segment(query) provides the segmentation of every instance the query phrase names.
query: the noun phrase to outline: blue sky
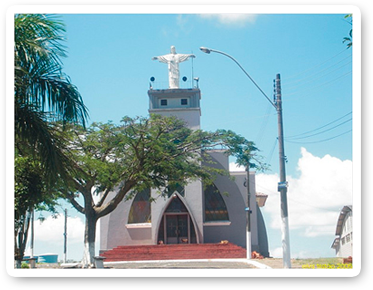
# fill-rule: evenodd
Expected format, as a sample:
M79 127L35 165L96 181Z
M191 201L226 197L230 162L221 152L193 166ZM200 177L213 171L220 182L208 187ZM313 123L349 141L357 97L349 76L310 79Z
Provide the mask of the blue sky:
M289 208L290 238L292 257L309 257L334 256L334 251L330 247L334 239L335 225L340 209L347 204L352 204L352 103L352 49L347 49L342 41L349 33L351 26L344 18L345 13L333 14L329 9L328 14L273 14L261 13L225 15L164 13L156 14L64 14L59 16L66 25L66 46L68 57L63 60L63 69L78 88L90 113L90 122L113 120L116 124L124 116L146 116L148 108L147 90L152 76L156 79L155 86L165 87L167 80L167 66L150 58L169 53L171 44L175 46L178 53L195 53L196 59L180 64L181 76L197 77L202 94L201 106L202 110L201 124L203 130L230 129L256 143L266 161L271 165L270 170L257 175L257 191L267 193L269 197L263 212L267 227L271 255L280 257L281 241L279 202L277 190L278 168L277 119L275 110L232 60L219 54L205 54L198 49L203 46L225 52L234 57L245 69L266 94L272 99L273 91L273 80L277 73L281 73L283 105L286 164L289 186ZM56 252L62 258L63 236L52 239L48 234L62 219L37 226L35 253ZM78 260L82 257L83 239L79 231L83 226L83 218L69 209L70 225L68 258Z
M230 59L217 54L206 55L199 50L200 46L210 47L227 53L237 59L268 96L272 98L273 80L278 72L282 78L285 136L294 136L318 128L347 114L352 111L352 50L347 50L342 41L352 27L344 19L342 14L334 15L257 15L227 23L221 22L218 18L195 15L158 15L64 15L62 19L66 24L68 57L64 61L64 70L78 87L90 112L91 121L119 121L124 116L148 115L147 92L151 76L155 77L157 83L167 83L167 66L156 61L151 61L151 57L168 53L172 44L179 53L195 53L196 59L181 64L181 75L191 78L192 74L200 79L199 84L202 94L202 126L206 131L220 128L231 129L257 143L265 156L270 152L277 136L276 113L260 92ZM311 143L307 147L320 157L331 152L329 148L333 148L333 154L343 159L352 159L351 132L328 143ZM315 142L335 136L351 129L351 121L333 130L304 140L288 140L286 151L289 160L288 173L294 173L295 163L300 155L299 144L290 142ZM272 171L277 170L277 164L273 164Z

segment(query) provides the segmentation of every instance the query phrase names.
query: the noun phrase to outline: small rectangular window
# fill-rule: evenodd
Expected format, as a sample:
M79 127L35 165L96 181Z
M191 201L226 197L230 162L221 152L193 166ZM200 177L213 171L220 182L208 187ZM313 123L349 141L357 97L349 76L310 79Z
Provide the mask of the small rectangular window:
M181 105L188 105L188 99L181 99Z
M167 99L163 99L162 101L161 99L161 106L167 106Z

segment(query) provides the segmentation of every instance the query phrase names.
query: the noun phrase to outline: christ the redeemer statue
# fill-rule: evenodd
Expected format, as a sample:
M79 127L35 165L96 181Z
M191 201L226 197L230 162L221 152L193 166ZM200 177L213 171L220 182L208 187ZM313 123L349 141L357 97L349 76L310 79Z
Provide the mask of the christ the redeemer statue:
M171 89L175 88L179 88L179 63L185 61L189 58L195 58L195 55L191 54L177 54L174 46L171 46L171 53L166 55L153 57L152 60L158 60L163 63L167 63L168 65L169 77L169 88Z

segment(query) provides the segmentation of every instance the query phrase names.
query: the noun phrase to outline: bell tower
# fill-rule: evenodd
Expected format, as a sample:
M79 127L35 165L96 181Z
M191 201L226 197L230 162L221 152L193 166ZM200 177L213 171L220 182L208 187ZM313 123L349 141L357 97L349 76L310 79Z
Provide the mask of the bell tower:
M156 201L160 208L152 207L151 215L154 228L152 232L154 241L157 243L161 240L165 243L179 243L180 241L175 239L175 230L170 229L175 226L180 228L180 236L176 235L189 243L203 242L203 189L201 180L193 180L182 189L183 194L175 193L167 200L163 201ZM194 55L182 54L177 54L175 49L172 45L170 54L154 57L153 60L157 60L168 65L169 84L167 89L154 89L153 86L155 78L151 78L152 83L148 91L149 101L149 113L169 117L173 116L185 122L187 127L192 130L196 130L200 129L201 108L200 107L201 93L199 87L189 88L179 88L179 63L195 57ZM179 201L184 206L178 207L178 211L173 210L171 213L167 211L168 206L175 204L171 201ZM158 194L154 189L152 192L155 198ZM181 228L187 231L182 232Z
M194 130L200 129L200 119L201 113L200 104L201 94L199 88L195 88L191 89L171 89L157 90L151 89L148 91L149 101L149 114L157 114L165 116L174 116L186 122L188 127Z

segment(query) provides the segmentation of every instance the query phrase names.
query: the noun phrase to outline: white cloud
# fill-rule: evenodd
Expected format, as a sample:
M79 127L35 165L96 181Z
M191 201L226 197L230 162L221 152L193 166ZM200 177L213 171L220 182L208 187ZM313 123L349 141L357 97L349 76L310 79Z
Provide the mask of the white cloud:
M241 27L247 24L248 23L253 23L256 21L257 15L255 14L250 14L230 13L225 13L223 14L200 14L200 17L207 19L216 20L221 24Z
M271 255L271 257L276 258L283 258L283 249L280 247L273 249L270 251Z
M245 171L245 167L237 165L235 162L231 162L230 164L229 162L229 171L234 172L238 172Z
M289 225L291 230L295 229L300 230L301 234L306 237L313 237L334 234L336 224L340 209L345 205L352 204L352 161L349 160L343 161L337 158L327 155L321 158L313 155L304 148L301 149L302 156L299 160L297 169L300 173L298 178L288 177L289 186L288 191L288 199ZM263 192L269 195L266 205L263 209L264 213L269 216L269 227L277 229L281 228L280 219L280 196L277 190L277 184L279 180L277 174L268 175L266 174L258 174L256 178L257 191Z
M35 221L35 241L46 242L52 244L63 245L64 221L64 215L58 215L57 218L52 218L52 216L47 217L43 222ZM84 222L78 217L68 217L67 222L67 235L68 243L83 243L84 233Z
M186 35L190 34L192 32L193 28L192 22L190 20L191 15L184 14L180 14L176 16L176 21L175 25L171 26L164 26L161 31L164 36L169 37L178 38L179 36Z

